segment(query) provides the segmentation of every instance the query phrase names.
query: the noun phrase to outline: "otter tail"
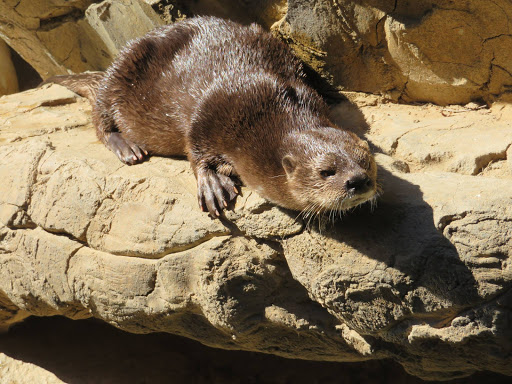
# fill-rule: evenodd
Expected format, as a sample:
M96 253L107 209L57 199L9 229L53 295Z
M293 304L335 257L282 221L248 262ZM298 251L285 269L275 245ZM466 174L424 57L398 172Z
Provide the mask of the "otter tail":
M95 102L97 91L99 87L99 84L104 75L104 72L84 72L84 73L73 75L59 75L50 77L40 84L40 86L45 84L52 83L58 84L63 86L83 97L89 99L91 103Z

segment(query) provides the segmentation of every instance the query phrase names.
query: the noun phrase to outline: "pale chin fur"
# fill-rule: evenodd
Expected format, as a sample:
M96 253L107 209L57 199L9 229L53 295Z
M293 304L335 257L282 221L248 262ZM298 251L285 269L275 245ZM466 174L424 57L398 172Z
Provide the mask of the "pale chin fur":
M368 201L374 200L377 196L376 190L371 190L361 195L358 195L345 198L341 203L338 201L333 202L330 206L325 207L325 211L333 210L336 211L345 211L351 209Z

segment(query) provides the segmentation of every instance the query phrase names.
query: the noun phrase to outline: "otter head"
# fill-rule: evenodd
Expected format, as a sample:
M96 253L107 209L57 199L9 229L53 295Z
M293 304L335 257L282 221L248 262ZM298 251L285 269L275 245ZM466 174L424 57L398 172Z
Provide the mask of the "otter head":
M307 130L295 135L294 139L295 143L282 159L282 166L286 174L289 193L294 201L294 209L298 209L308 213L319 213L327 211L343 211L358 205L375 197L377 186L376 179L377 167L367 142L360 139L352 133L329 127Z

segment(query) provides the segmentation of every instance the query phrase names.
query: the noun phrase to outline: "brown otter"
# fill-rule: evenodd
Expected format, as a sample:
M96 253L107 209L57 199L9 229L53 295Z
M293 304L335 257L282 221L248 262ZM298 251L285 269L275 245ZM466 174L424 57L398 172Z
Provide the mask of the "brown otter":
M142 161L150 154L169 156L187 155L197 179L199 206L216 217L238 194L237 179L270 201L285 208L307 212L343 211L374 197L376 189L376 166L367 143L356 136L335 126L329 119L327 106L319 94L305 83L302 64L286 45L254 24L248 27L214 17L199 17L159 28L129 43L105 73L97 72L75 76L57 76L45 81L59 83L91 99L93 103L93 119L99 139L127 165Z

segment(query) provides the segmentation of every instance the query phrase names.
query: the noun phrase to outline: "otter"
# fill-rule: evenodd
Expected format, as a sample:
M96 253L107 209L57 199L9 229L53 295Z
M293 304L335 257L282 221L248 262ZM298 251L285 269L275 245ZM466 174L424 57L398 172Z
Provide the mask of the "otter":
M186 156L190 162L197 180L197 195L200 208L218 218L240 192L240 181L271 202L288 209L311 213L346 210L373 198L376 193L376 165L367 142L333 124L328 117L328 106L319 94L307 84L304 66L288 46L257 25L243 26L234 22L212 17L197 17L158 28L128 43L106 71L54 77L44 82L59 83L90 99L93 105L92 119L99 139L123 162L130 165L143 161L150 155L171 156Z

